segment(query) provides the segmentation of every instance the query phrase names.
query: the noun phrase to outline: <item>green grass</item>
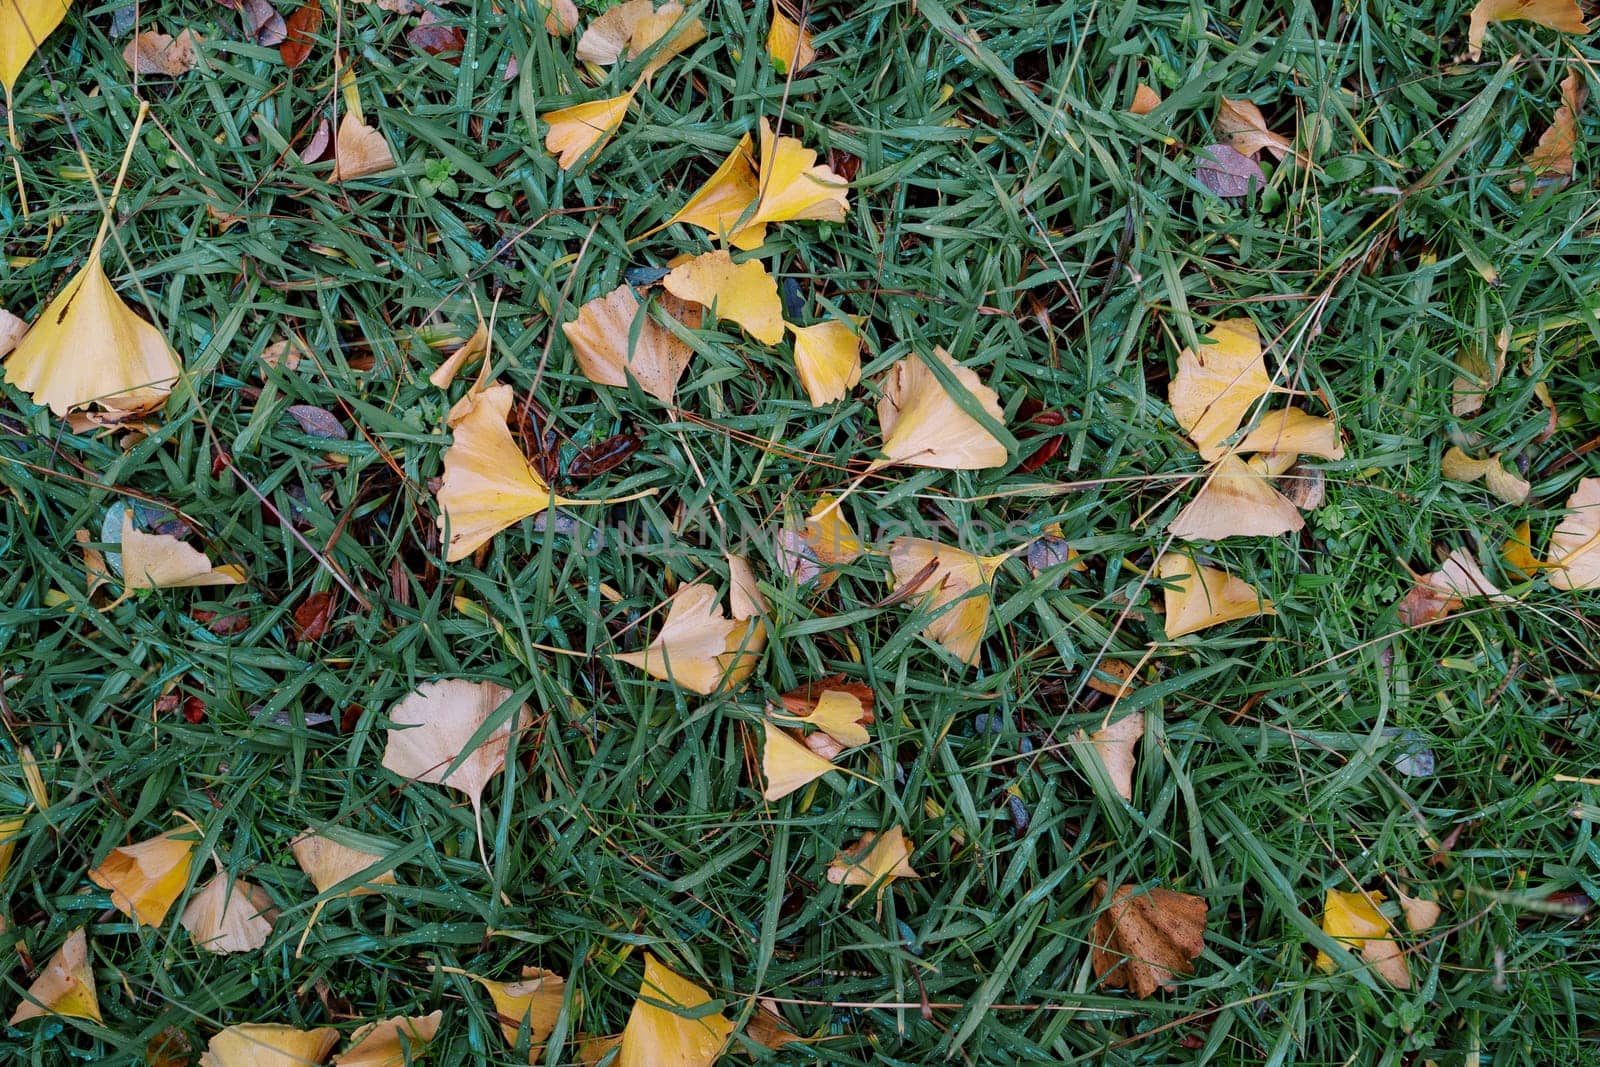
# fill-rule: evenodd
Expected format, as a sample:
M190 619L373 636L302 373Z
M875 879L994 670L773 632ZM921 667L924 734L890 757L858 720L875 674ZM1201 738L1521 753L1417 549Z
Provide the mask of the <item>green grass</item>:
M621 1031L649 950L746 1017L756 995L780 998L789 1028L815 1042L767 1059L785 1063L1577 1064L1600 1058L1600 938L1541 902L1552 893L1600 898L1593 787L1552 780L1600 768L1596 599L1504 576L1497 548L1524 517L1541 546L1578 478L1600 475L1600 365L1600 213L1586 144L1571 187L1531 200L1506 191L1558 102L1561 77L1600 58L1594 42L1516 23L1492 26L1482 62L1460 64L1469 4L906 3L820 4L821 61L787 85L765 59L762 5L705 4L709 38L660 72L601 156L575 176L556 169L534 115L626 86L587 89L529 4L460 3L440 13L468 35L459 66L415 53L398 16L345 3L293 77L218 4L145 4L142 27L206 36L202 70L138 87L152 107L122 201L112 276L126 294L139 284L188 369L157 430L137 442L72 431L8 387L0 423L0 666L6 723L0 809L27 805L20 746L37 755L53 802L30 815L0 890L6 1012L31 980L11 950L23 939L37 962L87 923L106 1024L46 1020L0 1031L6 1062L137 1064L151 1035L177 1027L199 1048L219 1027L248 1020L342 1027L379 1015L446 1010L434 1064L517 1064L476 986L435 966L506 978L533 964L570 976L564 1036ZM710 245L682 227L629 244L670 214L764 113L812 146L860 159L846 224L777 226L762 257L820 308L867 315L866 381L844 404L811 410L784 350L766 351L727 325L700 330L676 414L640 393L590 387L553 324L639 267ZM939 344L979 371L1014 416L1030 400L1065 416L1060 457L1036 473L898 471L866 482L845 504L856 530L943 535L1060 522L1088 569L1032 579L1020 560L1002 568L980 667L966 671L918 636L927 616L890 606L881 559L855 562L828 592L795 587L775 569L771 527L848 483L876 454L875 378L901 356ZM1198 467L1165 402L1176 352L1217 318L1253 317L1283 377L1337 414L1348 448L1302 538L1230 540L1204 553L1272 598L1279 614L1166 641L1146 576ZM429 481L440 474L448 400L427 384L440 339L471 332L474 300L495 310L500 378L533 395L574 447L626 430L643 439L636 458L573 494L658 493L578 521L638 531L648 547L596 553L527 522L497 537L482 561L443 566ZM77 7L18 82L15 118L34 215L19 216L6 149L0 305L29 318L82 260L100 219L76 146L109 182L138 105L106 8ZM114 846L171 828L176 810L198 821L220 865L265 887L285 911L266 949L237 958L199 954L177 922L136 930L84 876ZM492 879L477 862L470 809L440 788L404 783L380 767L386 707L434 677L495 679L531 702L538 718L485 808ZM606 657L644 644L672 582L712 574L730 537L743 541L769 591L771 644L751 685L733 696L698 700ZM246 588L147 594L103 611L85 597L73 536L130 496L188 516L213 559L247 566ZM750 760L764 700L836 670L872 685L881 703L871 748L809 796L763 804ZM1096 985L1088 950L1096 878L1195 892L1211 907L1204 956L1177 990L1142 1002ZM1345 952L1334 975L1314 969L1322 893L1417 886L1448 904L1440 927L1407 943L1415 990L1390 989ZM1220 94L1256 100L1279 132L1300 132L1312 165L1275 165L1258 196L1224 203L1191 176ZM1121 703L1148 715L1131 806L1095 786L1066 741L1109 707L1084 681L1093 662L1146 657L1154 678ZM334 101L334 30L402 168L340 188L293 155ZM335 825L388 841L401 883L380 896L330 903L296 955L315 894L286 847L303 827ZM1455 546L1471 549L1518 598L1411 631L1393 613L1409 579ZM878 912L823 876L841 846L899 823L923 879L897 883ZM1519 508L1439 476L1440 455L1461 441L1524 466L1535 498ZM1456 366L1504 327L1515 337L1506 376L1474 419L1449 414ZM291 613L321 590L340 605L325 638L297 642ZM310 438L284 412L293 403L338 413L351 440ZM262 350L292 336L311 353L296 371L264 365ZM169 689L204 701L203 722L151 711ZM1433 774L1408 778L1393 762L1418 743L1437 757ZM1142 78L1167 98L1144 119L1122 112ZM221 638L196 619L197 610L246 617L243 632ZM455 196L422 185L454 164ZM307 543L372 604L362 609ZM1540 383L1559 413L1548 439ZM1444 863L1430 843L1460 831Z

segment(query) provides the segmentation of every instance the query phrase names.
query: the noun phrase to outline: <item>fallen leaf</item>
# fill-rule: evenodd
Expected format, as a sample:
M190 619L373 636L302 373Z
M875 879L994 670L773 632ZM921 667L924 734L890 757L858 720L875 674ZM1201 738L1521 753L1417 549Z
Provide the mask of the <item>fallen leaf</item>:
M744 1031L745 1036L766 1048L775 1051L788 1044L795 1043L805 1044L804 1040L788 1030L776 1002L770 998L757 998L758 1007L746 1024Z
M458 27L427 21L429 12L418 25L408 30L405 36L408 43L418 50L432 56L458 56L466 48L466 37Z
M766 41L766 48L776 71L782 76L802 70L815 61L818 52L812 43L811 34L785 12L778 0L773 0L771 23Z
M472 335L463 343L437 368L430 374L429 382L437 388L446 390L461 371L488 354L492 341L488 325L482 319L480 314L477 326Z
M280 56L287 68L292 70L304 63L315 47L315 36L322 24L323 14L320 0L310 0L285 19L286 38L279 46Z
M748 227L788 221L819 221L842 222L848 211L848 183L828 165L816 163L818 153L806 147L798 138L777 136L764 116L759 123L759 144L758 197Z
M1511 537L1507 539L1501 548L1501 558L1507 569L1515 575L1524 579L1531 579L1543 565L1535 557L1532 550L1531 525L1527 520L1523 520L1514 529Z
M1345 943L1370 963L1375 971L1396 988L1409 990L1411 982L1406 962L1391 934L1391 928L1376 907L1385 899L1382 893L1347 892L1326 890L1322 927L1325 933ZM1314 964L1322 971L1331 974L1337 972L1338 964L1328 953L1319 950Z
M546 10L545 29L554 36L569 36L574 32L580 19L580 14L574 0L537 0L538 7Z
M823 775L836 769L830 758L821 756L769 721L764 721L765 738L762 759L762 769L765 785L763 796L766 801L775 801L802 788Z
M91 882L110 891L112 906L139 924L160 927L168 912L187 885L196 845L196 833L191 827L183 827L135 844L115 848L101 864L88 872Z
M615 500L570 499L556 495L523 455L506 424L514 396L510 385L502 384L481 388L476 387L453 406L447 419L454 437L443 458L445 472L436 496L442 511L437 523L449 536L445 557L448 563L464 559L502 530L551 507L611 503Z
M0 7L0 85L9 103L19 75L37 49L64 19L71 0L6 0Z
M1201 477L1201 487L1195 498L1177 515L1168 528L1171 535L1184 540L1217 540L1240 536L1274 536L1299 530L1304 526L1304 518L1294 504L1274 488L1269 478L1251 468L1237 456L1229 454L1222 457Z
M426 683L390 708L387 716L393 725L387 730L382 766L406 779L447 786L465 794L472 805L481 854L484 850L481 820L482 793L490 780L504 769L512 733L524 730L532 723L532 711L525 702L508 715L500 710L513 693L497 683L452 679ZM474 746L472 741L491 720L500 722Z
M68 935L62 946L47 962L37 978L30 986L9 1020L11 1026L32 1018L54 1015L89 1019L97 1023L102 1022L92 967L89 962L86 933L81 927Z
M561 327L572 347L583 375L596 384L627 388L630 375L644 392L670 406L674 401L676 386L693 354L693 349L647 313L643 302L634 287L625 284L582 305L576 320ZM701 308L669 295L661 301L665 313L692 329L700 327Z
M667 617L653 641L642 651L617 653L613 658L643 670L653 677L706 696L722 688L732 689L742 684L754 670L766 645L765 630L759 619L730 618L722 612L715 587L704 583L692 583L681 586L671 599Z
M284 19L268 0L243 0L239 7L245 23L246 33L257 44L264 47L274 47L284 42L287 36L287 27Z
M1215 124L1218 133L1229 137L1231 146L1239 155L1252 156L1264 150L1281 160L1292 151L1289 141L1280 135L1269 130L1263 115L1253 102L1246 100L1234 100L1223 96L1220 102Z
M819 407L840 400L859 382L861 375L861 338L852 324L835 318L802 328L785 322L794 339L796 371L813 407Z
M802 685L782 695L780 700L787 714L798 717L809 714L823 695L829 692L845 693L855 698L863 710L860 721L866 725L875 722L875 696L873 690L863 683L852 681L842 674L834 674Z
M146 1042L144 1067L191 1067L194 1063L193 1045L187 1035L181 1030L170 1025L158 1032Z
M335 605L333 593L326 591L319 591L308 596L295 610L293 616L295 641L318 641L325 635L330 625Z
M751 136L746 134L713 174L670 219L642 236L647 236L678 222L700 227L741 250L750 251L760 246L765 240L766 224L740 224L759 196L760 188L754 161Z
M1469 22L1467 59L1474 61L1479 60L1487 26L1492 22L1524 20L1567 33L1586 33L1588 29L1577 0L1479 0L1470 13Z
M425 1016L388 1018L364 1025L352 1035L350 1047L333 1058L334 1067L407 1067L421 1059L426 1048L434 1039L443 1016L442 1011L437 1010Z
M1547 551L1547 561L1542 566L1551 568L1550 583L1553 588L1565 590L1583 590L1600 588L1600 478L1584 478L1566 502L1569 513L1552 533Z
M1102 908L1094 923L1091 947L1091 966L1096 977L1106 988L1126 988L1143 1000L1162 988L1175 989L1175 976L1194 974L1194 961L1203 951L1207 903L1200 897L1155 886L1146 893L1129 884L1118 886L1107 906L1108 883L1102 878L1094 886L1096 908Z
M1507 503L1518 504L1526 501L1531 490L1530 484L1506 468L1498 454L1482 460L1474 460L1458 447L1452 446L1443 457L1441 463L1441 474L1448 479L1472 484L1482 479L1492 495Z
M554 972L535 967L523 967L521 973L521 981L503 982L472 975L473 980L478 982L490 995L502 1033L507 1043L514 1046L524 1024L528 1025L530 1037L529 1063L536 1063L543 1058L544 1047L556 1025L565 996L566 978Z
M246 579L242 569L234 565L213 567L208 557L175 536L163 534L147 534L135 529L131 510L124 508L120 542L121 572L126 590L193 587L240 584Z
M668 3L637 22L628 44L628 59L636 59L648 51L654 51L654 55L642 70L641 77L647 82L669 61L706 38L706 28L697 16L685 16L685 8L679 3Z
M5 380L29 394L35 403L46 405L59 417L75 409L94 405L130 418L162 407L182 369L178 358L161 331L137 315L118 295L105 273L100 257L105 238L104 230L92 246L82 270L67 283L36 317L34 325L5 359Z
M634 90L615 97L587 102L540 115L539 119L550 127L545 139L546 151L558 157L559 168L569 170L592 150L597 153L618 129L634 97Z
M1232 450L1237 454L1263 453L1300 455L1307 454L1331 460L1344 458L1345 451L1342 440L1332 420L1324 417L1311 416L1300 408L1289 406L1264 415L1255 429L1248 432Z
M894 363L881 383L883 394L878 406L884 463L945 469L972 470L1003 466L1009 457L1006 448L980 421L963 410L923 359L913 354ZM1005 417L996 392L983 384L975 372L957 363L944 349L935 347L934 354L985 413L1002 426Z
M1234 433L1259 399L1275 389L1264 362L1259 336L1252 320L1242 317L1217 322L1203 338L1210 343L1180 352L1177 373L1169 385L1168 399L1178 423L1206 460L1216 460L1228 450L1221 444Z
M1168 552L1157 562L1157 577L1167 586L1163 592L1166 635L1172 639L1230 621L1276 613L1272 603L1259 595L1256 589L1240 579L1215 568L1200 565L1186 553Z
M1452 551L1437 571L1416 578L1414 585L1401 600L1397 608L1398 619L1406 626L1418 626L1445 617L1460 608L1465 599L1486 598L1494 601L1509 602L1515 599L1503 593L1484 574L1472 554L1465 549L1458 548Z
M306 433L319 438L333 440L347 440L349 436L335 415L327 409L311 405L293 404L286 407L286 412L300 427Z
M652 0L626 0L610 7L592 21L580 37L574 54L578 61L606 66L616 63L621 57L638 24L654 12Z
M186 28L176 38L153 31L142 32L136 35L125 48L122 55L127 65L138 75L177 77L193 69L197 65L196 45L202 40Z
M1412 897L1400 892L1398 897L1408 930L1419 933L1428 931L1436 924L1442 913L1442 907L1438 902Z
M773 345L782 339L785 326L782 316L783 310L776 283L760 260L752 259L735 265L728 250L718 250L696 256L671 270L662 281L665 288L676 297L705 307L718 318L733 321L762 344Z
M883 833L867 833L854 845L840 852L826 871L829 883L870 887L876 886L876 896L880 898L894 881L902 878L917 879L921 877L908 863L915 846L906 839L902 827L896 826Z
M302 1030L282 1025L250 1023L231 1026L213 1036L199 1062L199 1067L308 1067L322 1062L339 1038L338 1031L330 1027Z
M1196 150L1196 176L1200 183L1216 195L1225 199L1241 199L1260 187L1264 179L1264 173L1258 163L1226 144L1214 144Z
M1130 113L1140 116L1147 115L1158 107L1162 102L1162 96L1144 82L1139 82L1136 86L1133 99L1128 109Z
M935 567L921 585L913 602L919 609L937 615L923 629L923 636L939 644L970 666L978 662L980 646L986 631L991 603L989 584L1007 555L981 556L930 540L918 538L899 538L890 544L889 557L896 588L910 582L932 563Z
M783 570L802 584L819 579L819 588L828 588L837 576L835 568L852 562L863 554L863 547L833 496L822 496L801 529L780 529L775 545L776 553Z
M872 713L854 693L838 690L824 690L805 712L796 712L786 697L784 703L788 712L787 721L807 724L823 731L836 740L844 749L868 744L870 736L863 722L872 720Z
M1504 370L1510 341L1510 330L1502 328L1495 337L1495 350L1491 358L1474 348L1463 351L1457 362L1463 372L1453 381L1451 411L1458 417L1469 417L1481 410L1488 391L1498 383Z
M705 990L670 970L652 955L646 951L644 977L621 1039L621 1048L614 1067L713 1067L732 1032L732 1025L722 1013L700 1014L695 1011L712 1002Z
M223 954L251 951L261 948L267 942L279 912L263 888L231 877L225 873L219 873L191 898L179 921L190 934L198 948L212 953Z
M311 879L319 894L325 894L338 885L383 861L384 855L354 848L308 829L292 840L290 848L296 862ZM353 897L377 893L375 886L397 884L392 867L369 876L361 883L338 895Z
M365 124L352 112L347 112L340 123L335 140L335 165L328 181L338 183L357 179L394 169L395 161L387 141L378 130Z
M0 359L10 353L21 339L27 330L27 325L23 320L7 311L0 309Z
M1136 747L1145 730L1145 722L1143 712L1125 715L1114 722L1088 735L1087 739L1114 786L1118 795L1131 803L1133 796L1133 779Z
M1534 150L1525 158L1524 163L1535 175L1532 183L1520 178L1510 183L1511 192L1521 193L1531 188L1537 193L1559 189L1570 183L1575 173L1574 151L1580 138L1578 116L1588 98L1588 89L1581 72L1575 69L1561 83L1562 103L1554 113L1551 126L1542 134Z
M27 821L26 815L0 817L0 880L2 880L10 867L18 841L21 840L23 830Z

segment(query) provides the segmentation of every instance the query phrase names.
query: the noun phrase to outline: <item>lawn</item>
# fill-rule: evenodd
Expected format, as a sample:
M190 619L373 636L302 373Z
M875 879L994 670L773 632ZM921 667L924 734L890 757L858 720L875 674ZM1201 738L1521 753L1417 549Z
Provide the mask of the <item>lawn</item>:
M266 1022L351 1033L368 1020L444 1012L425 1063L591 1064L630 1020L649 955L704 991L733 1029L719 1063L1502 1065L1599 1062L1600 601L1504 554L1523 521L1540 560L1572 493L1600 469L1600 202L1591 168L1600 120L1579 109L1570 181L1528 166L1571 77L1600 91L1600 37L1497 21L1468 60L1468 3L824 1L808 11L817 60L786 75L767 52L767 4L689 3L708 32L640 84L645 59L587 68L534 2L421 4L461 50L419 48L418 15L351 0L328 5L297 68L220 2L76 5L17 79L0 170L0 307L30 323L85 262L144 101L103 263L116 290L167 336L184 369L164 406L131 427L69 422L9 383L0 397L0 838L14 850L0 886L6 1019L68 936L85 929L102 1018L40 1017L0 1028L4 1063L190 1064L224 1026ZM760 344L728 318L671 327L693 353L672 401L586 379L563 330L584 303L721 245L706 230L666 222L764 117L850 182L845 219L773 224L759 253L795 323L858 317L863 375L842 401L811 405L788 340ZM1241 317L1254 324L1277 395L1337 422L1341 458L1307 457L1291 481L1323 484L1297 533L1179 543L1167 528L1211 476L1170 402L1182 351ZM528 517L448 563L438 503L453 406L472 402L475 368L441 391L428 377L479 325L492 319L492 375L514 390L511 433L566 498L637 498ZM384 767L394 705L438 678L497 682L531 710L483 797L481 843L467 796ZM747 675L706 696L615 658L647 648L679 588L740 589L725 554L747 558L765 604ZM1199 957L1147 998L1106 982L1092 952L1102 884L1196 895L1207 910ZM833 674L872 692L870 740L782 800L763 799L764 722L781 695ZM880 398L901 366L922 366L1006 454L981 470L880 465ZM971 664L923 634L954 615L891 574L890 544L918 537L1005 559L965 603L991 607ZM123 516L244 570L242 584L124 591L86 585L83 547L117 553ZM136 924L90 876L115 849L190 825L201 835L176 905L157 926ZM1174 637L1157 561L1176 550L1249 583L1274 610ZM261 948L224 956L200 950L178 916L217 870L260 887L280 913ZM1224 99L1252 101L1288 151L1262 150L1244 195L1220 195L1199 171ZM308 827L369 851L395 881L361 897L317 890L289 849ZM613 137L567 170L545 148L545 114L639 88ZM830 494L867 551L802 582L782 536ZM1407 983L1322 927L1327 892L1376 893ZM477 977L515 982L526 967L566 977L550 1036L501 1022ZM354 107L387 141L395 166L340 182L309 147ZM1415 619L1401 600L1457 549L1503 591ZM829 881L840 852L897 827L911 844L911 876L874 888ZM121 55L136 30L200 35L194 70L136 77ZM1132 713L1144 718L1127 799L1086 736ZM1441 470L1453 446L1530 483L1518 503ZM620 434L639 447L593 478L572 464ZM1467 409L1458 384L1504 346L1504 371ZM933 354L937 346L996 393L999 420ZM1436 925L1409 930L1398 894L1442 904ZM800 1042L763 1046L773 1009ZM1162 98L1146 115L1128 110L1141 83Z

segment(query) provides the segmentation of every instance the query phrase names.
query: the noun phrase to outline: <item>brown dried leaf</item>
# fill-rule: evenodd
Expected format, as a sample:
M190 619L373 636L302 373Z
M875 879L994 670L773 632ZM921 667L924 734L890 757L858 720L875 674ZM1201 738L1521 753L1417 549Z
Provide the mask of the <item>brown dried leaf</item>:
M247 34L259 45L269 47L280 45L287 38L287 27L284 19L268 0L243 0L240 7L244 20Z
M1292 151L1289 140L1269 130L1263 115L1253 102L1222 97L1215 123L1218 132L1229 137L1231 146L1241 155L1252 156L1264 150L1281 160Z
M186 28L175 38L152 30L137 34L124 49L123 59L137 75L177 77L193 69L197 64L196 46L202 39Z
M314 38L322 23L323 13L320 0L310 0L285 19L286 38L279 46L280 55L286 67L292 70L304 63L311 53L315 44Z
M1214 144L1197 150L1196 177L1210 191L1225 199L1241 199L1260 186L1264 179L1264 173L1258 163L1226 144Z
M429 20L430 11L418 25L406 33L406 39L414 48L433 56L457 56L464 51L466 42L465 36L459 28L454 26L446 26Z
M311 594L296 608L293 615L295 636L296 641L318 641L325 635L329 627L335 606L334 596L331 592L322 591Z
M1141 81L1136 87L1133 99L1128 109L1130 113L1140 116L1147 115L1162 103L1162 97L1153 89Z
M1194 974L1193 960L1202 953L1207 906L1203 898L1158 887L1146 893L1137 892L1136 886L1125 884L1116 889L1110 904L1097 915L1093 930L1091 962L1094 973L1109 988L1128 988L1140 999L1149 997L1159 988L1173 989L1175 976ZM1110 889L1103 878L1095 884L1096 906L1101 906Z

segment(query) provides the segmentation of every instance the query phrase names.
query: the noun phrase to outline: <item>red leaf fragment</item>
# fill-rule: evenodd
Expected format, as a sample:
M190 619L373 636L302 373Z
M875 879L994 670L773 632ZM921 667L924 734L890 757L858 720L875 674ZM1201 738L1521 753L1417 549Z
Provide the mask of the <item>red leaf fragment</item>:
M297 641L315 641L321 639L329 628L335 605L332 593L325 591L311 594L296 609L293 616L295 637Z
M314 37L323 22L323 11L319 0L311 0L290 15L285 21L287 37L280 46L280 54L286 67L292 70L304 63L311 53L315 44Z
M432 56L458 55L465 49L465 37L459 28L427 21L426 15L423 21L406 33L406 39L415 48Z

